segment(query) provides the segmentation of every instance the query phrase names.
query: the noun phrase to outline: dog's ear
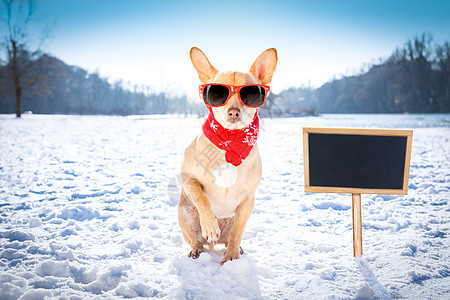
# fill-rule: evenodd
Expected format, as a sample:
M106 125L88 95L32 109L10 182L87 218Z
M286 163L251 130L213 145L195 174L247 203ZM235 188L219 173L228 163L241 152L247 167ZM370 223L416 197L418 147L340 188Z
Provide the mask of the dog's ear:
M262 53L256 60L250 69L250 73L252 73L256 78L260 80L262 84L268 84L270 83L277 64L277 52L275 48L270 48Z
M214 79L215 75L217 74L217 70L211 65L209 61L205 55L199 48L195 47L193 47L190 51L190 57L194 67L196 70L199 76L200 81L204 83L207 83Z

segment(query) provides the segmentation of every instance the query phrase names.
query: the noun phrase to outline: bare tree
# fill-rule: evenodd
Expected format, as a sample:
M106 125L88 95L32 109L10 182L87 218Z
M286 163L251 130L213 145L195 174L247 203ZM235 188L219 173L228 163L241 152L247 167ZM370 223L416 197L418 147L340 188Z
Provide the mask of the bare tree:
M41 37L34 50L29 50L28 48L32 40L30 34L36 14L35 6L32 0L2 0L2 10L7 14L2 18L3 24L6 28L3 42L1 47L4 52L4 62L1 63L6 66L6 72L3 73L12 84L15 95L16 105L16 116L21 118L21 101L24 91L36 84L39 80L38 64L40 63L39 57L42 53L40 49L50 32L48 29Z

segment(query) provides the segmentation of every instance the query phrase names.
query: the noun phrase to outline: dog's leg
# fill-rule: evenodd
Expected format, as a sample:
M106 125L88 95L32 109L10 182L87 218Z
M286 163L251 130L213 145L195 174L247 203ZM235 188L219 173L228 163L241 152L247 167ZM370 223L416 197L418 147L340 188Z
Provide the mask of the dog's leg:
M228 240L227 247L224 257L221 263L222 264L230 260L237 259L239 258L240 254L243 254L243 250L240 246L240 244L245 227L253 209L255 199L253 195L251 195L244 200L238 207L235 214L235 222L233 228L230 233Z
M196 209L198 213L198 217L201 231L201 235L206 241L208 243L214 244L218 240L220 236L220 229L216 218L212 210L209 200L203 192L200 184L195 178L189 177L184 181L183 185L183 189L186 196L186 200L190 202Z
M198 213L196 208L189 204L187 197L183 189L181 190L181 196L178 208L178 218L179 224L181 228L183 236L187 244L191 246L192 250L188 255L196 260L203 251L203 243L206 243L206 240L202 237L201 232L201 228Z

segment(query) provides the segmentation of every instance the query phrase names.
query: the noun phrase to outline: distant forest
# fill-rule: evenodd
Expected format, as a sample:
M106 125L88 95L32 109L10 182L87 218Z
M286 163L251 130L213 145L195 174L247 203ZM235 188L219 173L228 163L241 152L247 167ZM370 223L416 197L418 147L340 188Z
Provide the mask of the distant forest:
M83 115L90 114L119 115L146 114L187 113L194 113L195 105L188 105L186 96L177 98L170 98L164 93L154 94L150 93L143 87L135 86L133 90L124 88L122 82L110 84L106 78L102 78L96 73L89 73L85 70L76 66L70 66L59 59L42 53L31 66L24 77L36 78L35 74L39 74L37 82L25 90L22 97L22 111L43 114L79 114ZM15 102L14 85L12 81L12 76L7 76L11 69L7 65L0 68L0 91L0 113L15 113ZM32 79L24 78L24 82ZM26 52L21 54L26 56Z
M381 60L380 64L368 66L365 71L360 74L331 81L316 89L304 88L293 88L283 91L274 98L280 113L301 114L307 112L316 113L450 113L450 46L448 41L441 45L432 43L432 35L422 35L406 42L403 48L399 48L387 59Z
M443 44L432 44L432 36L424 34L407 42L403 47L396 50L388 59L380 60L379 64L369 66L360 74L331 81L316 89L308 88L291 88L276 94L271 94L266 104L261 110L262 115L279 116L292 116L323 113L450 113L450 46L448 41ZM37 82L23 91L22 111L47 114L92 114L121 115L144 114L166 114L170 113L202 115L207 112L199 101L188 101L188 96L172 97L164 93L154 94L142 87L137 86L132 90L124 88L121 82L110 84L107 79L101 77L96 73L91 74L77 66L70 66L59 59L43 53L30 65L32 69L26 72L31 75L39 73ZM9 64L0 65L0 113L15 113L14 87ZM27 52L21 51L22 60L27 60Z

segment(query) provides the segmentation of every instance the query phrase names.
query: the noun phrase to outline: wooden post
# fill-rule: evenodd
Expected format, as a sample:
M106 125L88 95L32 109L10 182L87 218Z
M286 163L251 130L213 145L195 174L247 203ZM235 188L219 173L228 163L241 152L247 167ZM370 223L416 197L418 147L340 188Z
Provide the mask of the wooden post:
M354 257L361 256L362 254L362 229L361 206L361 194L352 194L352 202L353 224L353 243Z

